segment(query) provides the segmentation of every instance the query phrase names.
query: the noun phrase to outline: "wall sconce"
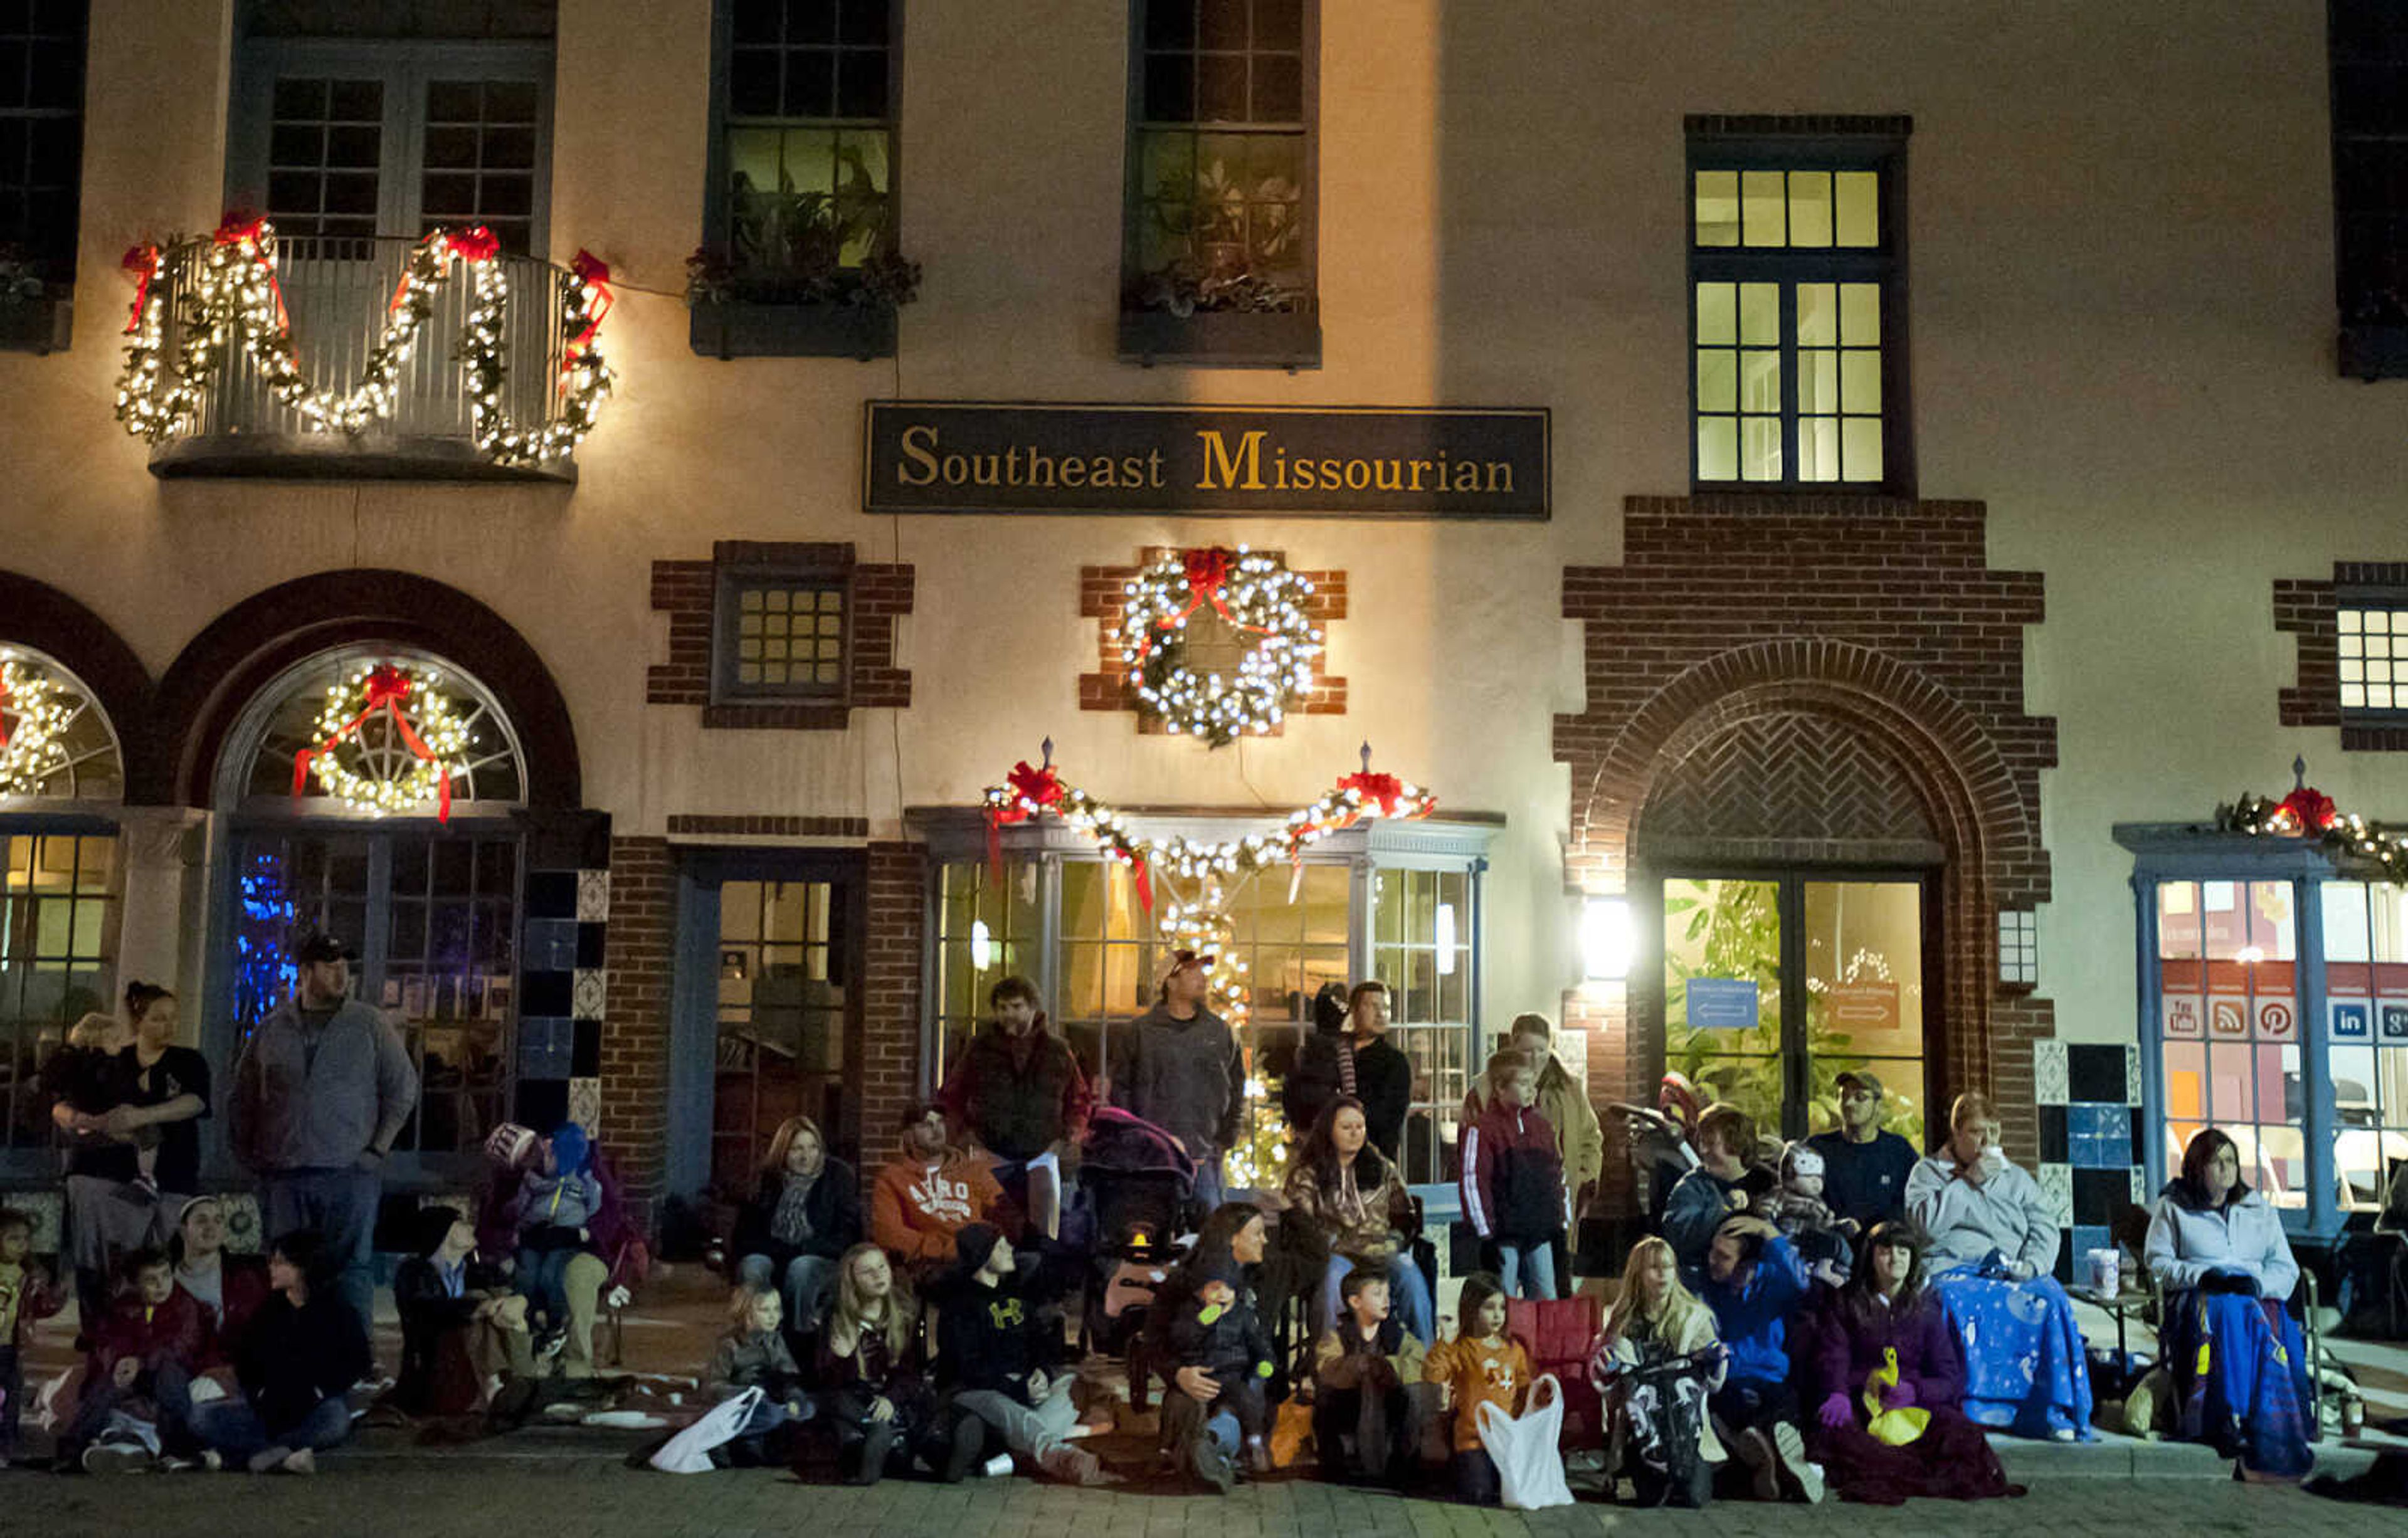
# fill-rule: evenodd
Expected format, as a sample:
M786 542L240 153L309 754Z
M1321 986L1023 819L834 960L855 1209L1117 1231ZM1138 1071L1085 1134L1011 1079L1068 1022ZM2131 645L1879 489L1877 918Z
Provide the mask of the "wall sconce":
M2037 984L2037 954L2036 914L2030 909L2001 909L1999 916L2000 957L1999 981L2003 986L2032 987Z
M1457 933L1455 909L1453 904L1440 903L1436 909L1434 937L1437 974L1441 976L1452 975L1456 968Z
M1580 919L1580 943L1586 979L1615 981L1627 979L1632 965L1636 945L1630 905L1626 897L1591 895L1584 900Z
M970 932L970 958L974 971L982 972L989 969L993 957L990 929L983 919L973 921Z

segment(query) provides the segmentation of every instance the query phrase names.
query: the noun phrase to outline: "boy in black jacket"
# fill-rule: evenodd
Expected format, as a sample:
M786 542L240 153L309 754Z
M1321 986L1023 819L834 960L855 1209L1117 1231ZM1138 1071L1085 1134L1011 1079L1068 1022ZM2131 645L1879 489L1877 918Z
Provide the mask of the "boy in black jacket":
M466 1218L438 1205L423 1212L417 1250L399 1263L393 1284L403 1337L402 1361L392 1402L412 1416L466 1414L500 1394L509 1379L532 1379L536 1373L526 1299L512 1290L497 1270L479 1262L473 1225Z
M1025 1286L1006 1283L1017 1267L1010 1243L992 1225L972 1223L957 1233L958 1269L939 1308L938 1371L940 1384L953 1389L953 1405L983 1420L1014 1454L1064 1482L1092 1486L1120 1482L1102 1469L1094 1456L1065 1440L1077 1423L1070 1375L1062 1370L1063 1332L1057 1314L1036 1307Z

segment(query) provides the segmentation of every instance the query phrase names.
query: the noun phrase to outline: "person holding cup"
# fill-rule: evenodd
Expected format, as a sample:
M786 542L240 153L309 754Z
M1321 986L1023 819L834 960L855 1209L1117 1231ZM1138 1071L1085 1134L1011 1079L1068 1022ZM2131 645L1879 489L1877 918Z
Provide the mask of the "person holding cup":
M2008 1160L2000 1143L2000 1118L1993 1101L1977 1090L1960 1095L1952 1106L1949 1139L1916 1165L1905 1191L1909 1215L1930 1240L1927 1255L1935 1292L1963 1346L1968 1374L1963 1410L1977 1424L2016 1434L2065 1441L2088 1440L2091 1400L2085 1344L2064 1290L2053 1278L2061 1241L2057 1220L2035 1178Z

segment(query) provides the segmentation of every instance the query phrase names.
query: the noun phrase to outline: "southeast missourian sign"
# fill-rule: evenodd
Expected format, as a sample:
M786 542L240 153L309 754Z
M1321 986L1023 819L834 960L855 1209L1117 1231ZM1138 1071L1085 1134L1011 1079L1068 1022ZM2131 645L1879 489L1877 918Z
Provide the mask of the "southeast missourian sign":
M864 509L869 513L1213 514L1543 520L1549 517L1549 417L1545 409L1039 405L871 401L866 410Z

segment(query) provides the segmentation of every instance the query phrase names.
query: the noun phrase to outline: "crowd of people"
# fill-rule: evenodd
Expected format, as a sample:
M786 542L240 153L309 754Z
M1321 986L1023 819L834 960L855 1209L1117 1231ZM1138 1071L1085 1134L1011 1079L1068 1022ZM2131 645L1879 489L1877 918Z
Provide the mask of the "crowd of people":
M1281 1427L1302 1423L1326 1476L1397 1484L1442 1479L1465 1502L1499 1499L1492 1430L1563 1392L1510 1321L1516 1297L1548 1304L1569 1290L1570 1232L1604 1168L1602 1126L1540 1015L1519 1017L1465 1099L1456 1150L1462 1217L1482 1260L1442 1320L1419 1207L1398 1163L1414 1066L1386 1037L1387 992L1377 981L1326 994L1283 1084L1291 1143L1280 1188L1226 1201L1221 1173L1244 1115L1246 1063L1234 1032L1207 1006L1207 957L1174 955L1154 1007L1119 1039L1111 1079L1092 1083L1023 978L995 986L992 1017L953 1056L940 1092L900 1118L891 1156L865 1182L805 1117L778 1127L734 1221L726 1325L698 1376L719 1417L706 1454L718 1466L791 1465L859 1485L903 1474L950 1480L1010 1466L1079 1486L1120 1479L1087 1448L1070 1324L1116 1240L1074 1202L1082 1148L1110 1125L1159 1139L1199 1221L1182 1258L1151 1271L1130 1366L1163 1378L1163 1464L1222 1489L1281 1460ZM2059 1232L2035 1179L2003 1155L1998 1109L1979 1091L1956 1098L1945 1139L1928 1155L1884 1124L1885 1085L1862 1069L1838 1076L1838 1128L1783 1146L1732 1104L1709 1105L1685 1131L1693 1164L1665 1201L1659 1232L1635 1242L1573 1371L1603 1412L1590 1433L1611 1487L1643 1503L1700 1506L1717 1496L1877 1501L2014 1494L1985 1431L2071 1441L2090 1436L2089 1360L2056 1270ZM224 1204L200 1190L197 1122L213 1112L207 1061L175 1041L174 995L136 983L121 1018L88 1018L44 1069L67 1163L64 1289L33 1261L29 1218L0 1209L0 1460L14 1456L27 1327L76 1298L86 1364L56 1436L63 1468L224 1467L302 1473L351 1432L353 1388L370 1375L371 1253L384 1162L416 1100L417 1081L393 1028L350 995L349 956L322 939L302 948L294 997L259 1024L236 1067L224 1111L273 1236L264 1263L227 1254ZM595 1302L623 1216L607 1160L575 1122L491 1148L504 1173L480 1212L430 1206L392 1283L403 1346L392 1403L410 1415L510 1414L562 1356L589 1369ZM2242 1182L2231 1139L2202 1131L2153 1211L2145 1261L2162 1286L2181 1429L2271 1477L2304 1473L2314 1421L2297 1330L2283 1306L2299 1275L2275 1213ZM1281 1343L1289 1299L1307 1324L1302 1350Z

